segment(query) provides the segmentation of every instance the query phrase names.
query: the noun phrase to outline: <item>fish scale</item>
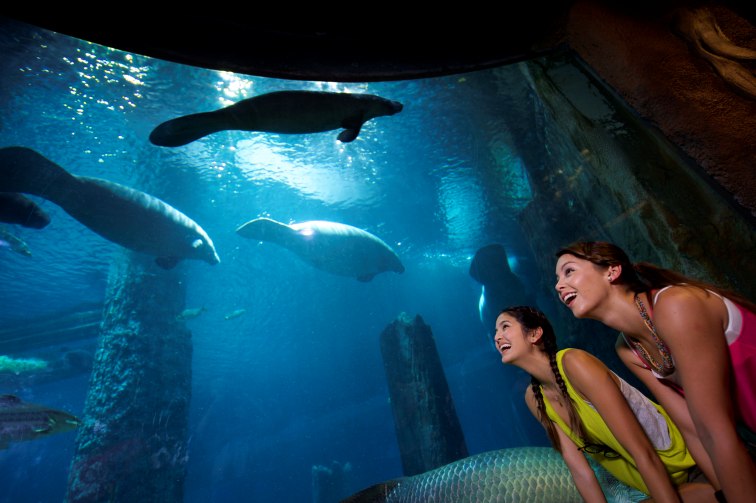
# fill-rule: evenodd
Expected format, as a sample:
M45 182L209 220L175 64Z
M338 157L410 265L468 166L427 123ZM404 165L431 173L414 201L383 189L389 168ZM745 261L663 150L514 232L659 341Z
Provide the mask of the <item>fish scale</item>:
M366 503L370 502L403 503L559 503L582 502L571 475L559 453L549 447L518 447L486 452L465 458L425 473L377 484L346 499L342 503ZM640 501L644 495L608 477L603 473L598 473L599 480L610 502L623 502Z

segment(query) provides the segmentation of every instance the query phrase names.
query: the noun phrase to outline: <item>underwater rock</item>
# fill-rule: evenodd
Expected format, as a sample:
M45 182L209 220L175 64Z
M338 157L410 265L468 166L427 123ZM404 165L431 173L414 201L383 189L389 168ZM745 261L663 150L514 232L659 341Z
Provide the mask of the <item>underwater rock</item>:
M0 191L22 192L43 197L58 205L74 218L94 232L108 240L129 249L158 257L154 260L161 268L170 269L183 259L194 259L216 264L220 262L211 239L199 225L181 212L159 199L144 192L105 180L71 174L58 165L33 150L22 147L7 147L0 149Z
M413 320L403 313L380 334L380 347L389 389L391 403L404 474L413 475L430 470L469 455L462 430L430 327L417 315Z
M367 94L336 93L312 91L278 91L249 98L219 110L189 115L170 120L159 125L151 133L149 139L155 145L173 147L182 146L213 133L226 130L256 131L289 134L317 133L341 128L345 129L337 136L340 142L351 142L356 138L365 122L375 117L395 115L403 109L402 103Z
M50 218L36 203L22 195L17 193L7 192L0 192L0 222L10 223L32 228L40 229L46 227L50 222Z
M99 345L97 349L83 416L84 421L77 437L75 453L69 474L66 502L84 503L108 501L182 501L188 456L188 414L191 395L191 367L192 355L191 334L183 323L175 319L185 302L185 279L176 269L157 275L145 256L125 250L111 267Z
M242 225L235 231L244 238L272 242L289 250L314 267L333 274L351 277L363 282L368 282L377 274L389 271L403 273L405 269L396 253L384 242L373 234L358 228L341 223L324 221L311 221L287 225L267 218L257 218Z
M560 454L550 447L518 447L480 453L415 476L400 478L377 484L344 499L341 503L379 503L383 502L400 503L444 503L448 502L461 503L579 503L583 501ZM617 503L639 501L647 496L613 479L602 469L597 469L597 475L604 492L613 496L610 501Z
M70 431L79 426L80 422L78 418L66 412L49 408L45 406L25 402L13 395L0 395L0 449L7 449L9 442L17 442L35 440L59 433Z

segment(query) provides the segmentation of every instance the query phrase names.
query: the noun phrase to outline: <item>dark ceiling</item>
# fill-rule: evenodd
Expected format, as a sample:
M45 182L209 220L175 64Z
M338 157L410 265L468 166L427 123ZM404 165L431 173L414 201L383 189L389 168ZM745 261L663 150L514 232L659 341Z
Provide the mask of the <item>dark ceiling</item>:
M378 10L372 15L352 13L348 10L328 16L328 23L283 23L283 16L234 14L230 15L172 15L152 13L148 16L90 19L80 16L53 15L44 9L6 16L10 18L89 41L135 53L201 67L269 77L309 80L354 81L394 80L442 75L491 67L532 57L554 49L560 43L568 2L552 0L536 0L517 7L492 7L469 14L444 11L436 4L428 18L404 19L400 12ZM295 5L287 5L287 10L296 10Z
M196 66L261 76L302 80L357 81L395 80L443 75L487 68L531 58L563 47L570 6L579 1L594 2L621 9L630 15L659 20L672 8L710 3L679 0L637 0L619 4L605 0L520 0L516 2L490 3L486 6L455 4L456 9L435 4L404 10L388 4L344 4L339 8L267 4L263 10L250 5L242 7L219 6L214 10L230 14L214 14L210 5L196 4L202 10L185 8L179 14L167 8L150 10L146 5L109 4L109 15L91 11L75 12L72 7L63 15L35 3L28 8L14 6L15 12L4 16L54 31L129 52ZM717 2L727 4L752 21L754 7L745 7L737 0ZM204 14L185 13L190 10Z

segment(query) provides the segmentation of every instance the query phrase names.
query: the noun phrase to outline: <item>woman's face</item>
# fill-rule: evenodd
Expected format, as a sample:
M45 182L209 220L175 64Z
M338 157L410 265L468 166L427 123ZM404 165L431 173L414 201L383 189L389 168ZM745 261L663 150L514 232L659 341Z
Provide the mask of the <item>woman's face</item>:
M608 294L611 283L609 277L609 267L598 266L589 261L577 257L570 254L566 254L559 257L556 266L556 272L557 282L555 286L562 303L568 307L576 318L583 318L588 317Z
M503 363L511 363L514 358L523 351L521 350L525 345L525 336L522 325L511 315L507 313L502 313L497 317L496 324L496 330L494 338L496 348L501 355L501 359Z

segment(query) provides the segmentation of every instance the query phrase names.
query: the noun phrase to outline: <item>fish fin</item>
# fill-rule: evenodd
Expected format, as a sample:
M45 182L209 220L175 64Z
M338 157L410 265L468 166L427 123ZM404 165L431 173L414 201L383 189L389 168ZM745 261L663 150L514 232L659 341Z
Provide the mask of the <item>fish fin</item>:
M376 484L360 491L340 501L340 503L378 503L386 501L388 497L395 487L400 483L402 479L394 479L388 481Z
M338 136L337 139L342 142L345 143L351 142L357 138L361 129L361 124L352 127L348 127L341 132Z
M156 264L160 267L167 270L174 268L179 262L179 257L168 257L157 257L155 260Z
M372 280L375 275L373 274L367 274L359 276L356 279L361 282L368 282Z

